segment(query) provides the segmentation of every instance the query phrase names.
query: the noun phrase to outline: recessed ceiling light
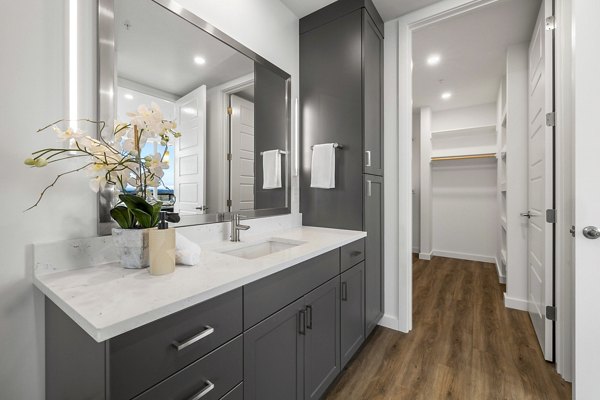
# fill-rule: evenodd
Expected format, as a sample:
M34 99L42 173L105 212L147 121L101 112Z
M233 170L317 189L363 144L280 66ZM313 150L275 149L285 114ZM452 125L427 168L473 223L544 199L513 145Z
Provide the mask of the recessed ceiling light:
M441 56L438 54L431 54L427 59L427 64L430 66L434 66L439 64L441 60Z
M451 98L452 97L452 93L450 92L445 92L443 93L442 93L441 97L443 100L447 100Z
M124 95L124 98L128 100L131 100L135 97L131 94L128 93Z
M197 57L194 57L194 62L199 65L203 65L207 62L206 61L203 57L199 56L195 56Z

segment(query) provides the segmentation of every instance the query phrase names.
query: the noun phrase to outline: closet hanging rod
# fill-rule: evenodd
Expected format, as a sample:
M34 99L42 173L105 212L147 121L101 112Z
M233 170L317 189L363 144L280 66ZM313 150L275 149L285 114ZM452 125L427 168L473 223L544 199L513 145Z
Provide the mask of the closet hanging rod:
M333 143L333 147L337 149L343 149L343 145L337 143ZM314 147L314 145L311 145L311 151Z
M278 149L279 154L288 154L288 152L283 150ZM263 155L264 155L265 152L263 151L264 152L260 152L261 157Z
M455 156L433 157L432 156L431 161L437 161L456 160L473 159L492 158L496 158L496 154L494 153L486 153L484 154L463 155Z

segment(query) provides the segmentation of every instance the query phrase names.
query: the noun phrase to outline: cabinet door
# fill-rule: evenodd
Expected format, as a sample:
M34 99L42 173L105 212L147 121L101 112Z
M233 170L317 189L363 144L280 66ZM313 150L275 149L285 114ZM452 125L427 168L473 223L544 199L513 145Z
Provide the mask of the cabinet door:
M347 363L355 353L364 341L365 324L364 281L365 262L361 263L344 272L341 276L341 285L340 289L341 295L340 320L341 340L341 367L344 368Z
M367 12L363 9L363 38L362 42L363 50L363 67L364 99L363 103L364 111L364 162L364 173L383 176L383 118L382 109L383 84L382 80L383 74L383 39Z
M366 243L365 266L365 308L366 322L365 335L368 336L375 327L383 315L383 209L383 178L378 176L369 175L365 175L365 197L364 228L367 232Z
M300 299L271 316L244 333L244 400L299 400L303 399L304 348L305 320L304 299Z
M336 277L311 292L305 296L306 310L305 364L305 399L319 399L340 372L340 313L340 299L339 290L340 286L339 277Z

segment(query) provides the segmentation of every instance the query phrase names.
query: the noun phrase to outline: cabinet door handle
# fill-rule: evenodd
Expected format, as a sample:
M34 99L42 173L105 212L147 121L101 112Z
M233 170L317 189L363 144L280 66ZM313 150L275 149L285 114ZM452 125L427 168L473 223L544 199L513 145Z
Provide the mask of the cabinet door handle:
M368 197L371 197L372 195L372 182L371 180L367 180L367 193Z
M366 166L369 167L371 166L371 151L365 151L366 157Z
M361 255L362 253L362 251L353 251L350 253L350 257L356 257Z
M306 334L306 314L304 310L300 310L302 311L299 311L299 334L304 335Z
M205 386L201 391L189 398L189 400L199 400L210 392L215 388L215 386L211 381L207 380Z
M346 301L348 300L347 295L347 282L342 282L341 285L341 299L342 301Z
M306 316L307 320L306 327L307 329L311 329L313 328L312 323L312 307L313 306L309 305L307 306L306 307Z
M212 327L207 325L203 331L183 342L174 341L172 344L178 351L180 351L191 345L212 334L216 330Z

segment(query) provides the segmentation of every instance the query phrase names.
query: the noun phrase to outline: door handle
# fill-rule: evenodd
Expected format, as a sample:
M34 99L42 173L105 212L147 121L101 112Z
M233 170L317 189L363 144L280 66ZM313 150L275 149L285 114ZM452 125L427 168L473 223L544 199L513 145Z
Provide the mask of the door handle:
M372 184L371 180L367 180L367 196L370 197L372 196Z
M531 213L530 211L526 211L528 212L520 213L520 216L525 217L529 218L528 219L532 217Z
M342 301L346 301L348 300L347 295L347 282L342 282L341 285L341 299Z
M365 151L366 157L366 166L369 167L371 166L371 151Z
M306 307L306 320L307 318L306 327L307 329L311 329L313 328L312 323L312 307L313 306L309 305L307 306Z
M304 310L300 310L302 311L299 311L299 334L304 335L306 334L306 314Z
M585 238L593 240L596 239L600 238L600 229L599 229L595 226L588 226L583 229L583 234Z

